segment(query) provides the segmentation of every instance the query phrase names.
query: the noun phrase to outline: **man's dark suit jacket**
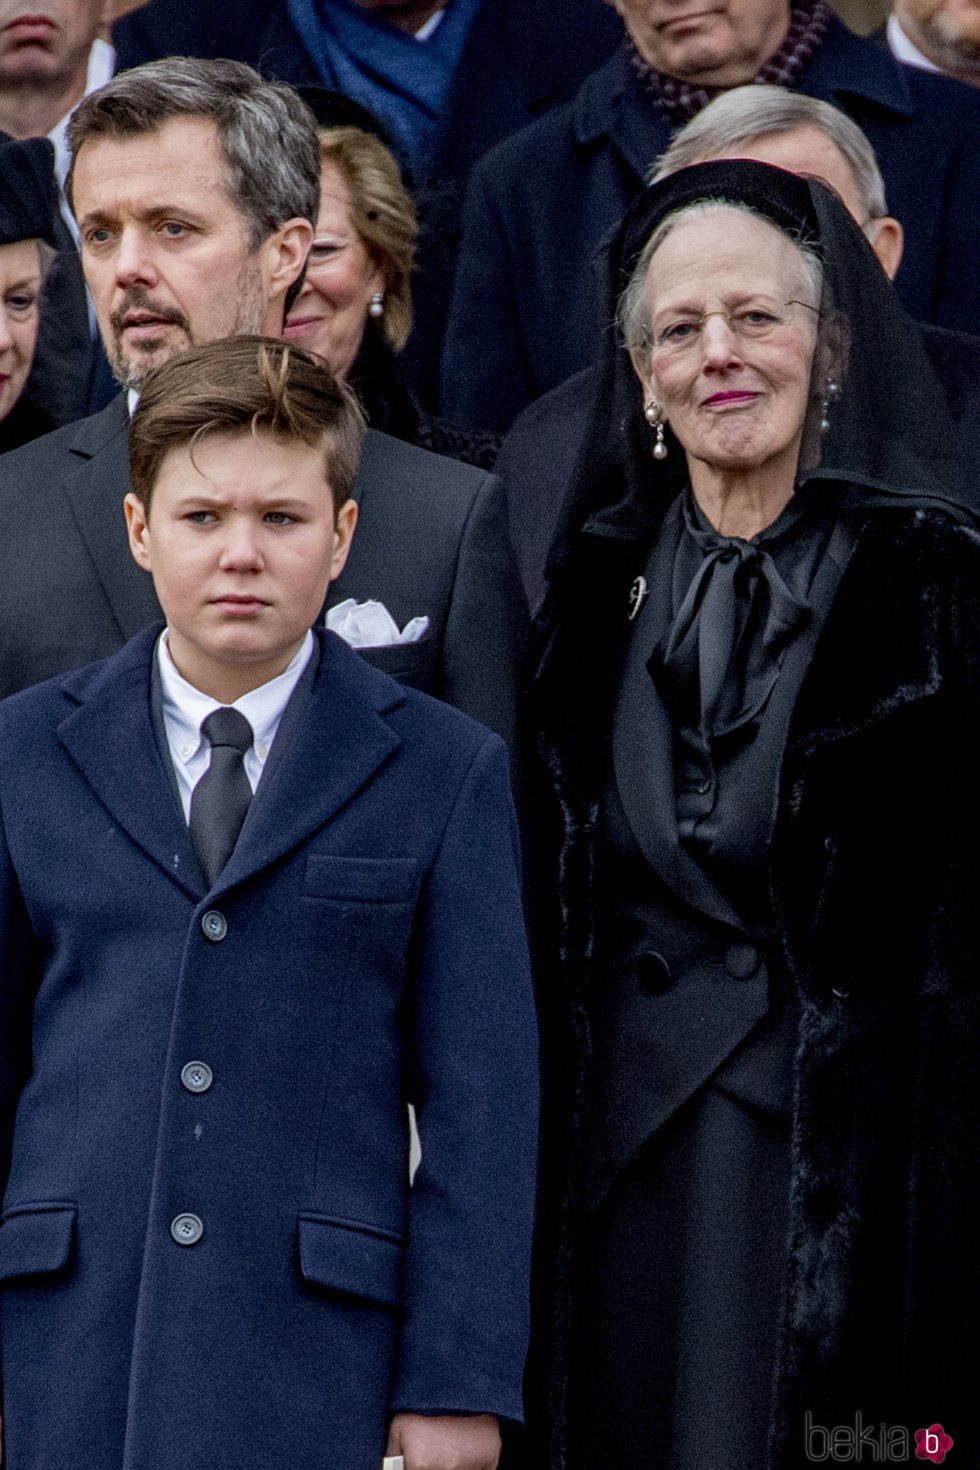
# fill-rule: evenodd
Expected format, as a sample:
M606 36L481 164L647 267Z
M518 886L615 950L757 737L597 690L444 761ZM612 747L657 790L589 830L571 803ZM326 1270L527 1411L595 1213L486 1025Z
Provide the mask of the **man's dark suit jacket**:
M440 411L466 425L503 431L526 404L590 363L605 323L598 319L591 263L597 248L642 187L643 179L671 138L667 119L643 91L623 51L585 81L576 99L501 144L473 170L464 209L463 236L444 349ZM912 317L960 331L980 333L980 94L975 89L896 62L892 56L832 19L824 40L803 73L799 90L842 107L861 126L875 150L885 182L889 207L905 228L906 251L895 287Z
M403 682L443 698L512 741L515 695L528 614L507 538L502 488L493 476L369 430L355 492L362 508L348 566L329 591L328 606L347 598L382 601L401 628L413 616L428 615L431 627L421 642L366 651L365 657ZM97 416L60 429L0 459L0 697L108 654L161 615L150 577L135 565L128 548L122 506L128 488L128 412L122 394Z
M536 1140L536 1039L506 755L500 740L454 710L397 685L324 632L316 670L287 710L231 859L210 889L200 873L152 713L151 664L157 628L147 629L112 658L5 701L0 721L0 1137L3 1424L10 1465L60 1470L379 1469L389 1412L487 1412L520 1419ZM415 1103L424 1157L409 1191L407 1101ZM210 1086L187 1072L191 1060L210 1068ZM182 1234L174 1222L190 1214L204 1226Z
M509 534L531 613L537 613L546 591L545 570L551 545L591 418L595 393L595 374L592 367L579 372L529 405L519 416L503 442L496 468L505 488ZM974 509L980 514L980 338L931 326L921 326L922 340L951 411L964 459L978 468L972 480Z
M621 38L621 26L611 7L597 0L485 0L473 24L443 107L429 163L416 182L423 231L419 266L414 279L415 330L401 368L430 408L434 406L439 350L458 242L462 193L471 165L496 143L573 96L581 81L605 60ZM182 0L151 0L150 4L114 25L114 37L121 69L168 53L234 57L293 84L318 84L319 72L292 22L284 0L244 0L244 5L218 6L207 0L189 6Z

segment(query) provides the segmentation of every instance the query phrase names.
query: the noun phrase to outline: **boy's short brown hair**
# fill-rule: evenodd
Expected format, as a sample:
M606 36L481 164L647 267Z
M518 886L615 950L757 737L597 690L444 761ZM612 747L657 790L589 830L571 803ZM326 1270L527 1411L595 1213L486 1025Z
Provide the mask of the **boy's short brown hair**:
M174 449L193 446L206 435L237 432L262 433L285 441L294 440L323 451L326 477L334 496L334 514L351 495L357 473L365 428L364 416L353 392L336 379L320 358L277 338L238 335L194 347L162 364L147 377L129 429L130 484L149 515L153 490L164 458Z

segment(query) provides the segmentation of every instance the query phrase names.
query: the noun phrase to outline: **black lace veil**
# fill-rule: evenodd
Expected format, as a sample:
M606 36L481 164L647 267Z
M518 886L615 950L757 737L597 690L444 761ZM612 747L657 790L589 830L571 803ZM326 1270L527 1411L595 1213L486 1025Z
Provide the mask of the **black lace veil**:
M588 429L551 557L551 579L559 581L579 531L595 536L640 535L657 524L665 507L687 478L684 452L667 429L668 457L660 463L652 458L653 436L642 414L643 394L615 323L617 305L647 240L667 216L699 200L731 201L749 206L792 236L812 244L823 265L821 333L825 349L811 387L812 423L807 426L797 479L798 491L818 495L821 484L833 483L868 504L908 504L942 509L959 520L980 521L980 495L976 471L961 458L955 423L916 326L906 314L864 234L834 192L820 182L749 160L725 160L686 167L644 190L628 211L610 243L603 305L606 333L597 364L597 387ZM817 372L825 376L829 352L840 394L828 404Z

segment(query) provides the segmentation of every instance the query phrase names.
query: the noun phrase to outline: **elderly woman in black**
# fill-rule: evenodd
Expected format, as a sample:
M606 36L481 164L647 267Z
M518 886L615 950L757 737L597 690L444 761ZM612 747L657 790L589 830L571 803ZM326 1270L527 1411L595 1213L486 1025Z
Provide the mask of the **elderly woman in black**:
M0 142L0 453L16 447L54 427L47 405L39 401L29 382L40 323L43 275L55 252L54 216L58 206L53 147L46 139Z
M539 1353L534 1410L547 1425L551 1470L785 1470L827 1457L827 1432L861 1423L908 1436L940 1419L953 1437L977 1436L966 1369L978 1357L974 1222L980 1215L977 1175L977 752L980 747L980 545L942 393L860 230L825 187L758 163L726 161L684 170L645 191L613 241L609 317L620 294L620 336L605 349L593 419L553 561L534 696L541 750L552 780L555 892L542 911L541 1008L547 1111L541 1215Z

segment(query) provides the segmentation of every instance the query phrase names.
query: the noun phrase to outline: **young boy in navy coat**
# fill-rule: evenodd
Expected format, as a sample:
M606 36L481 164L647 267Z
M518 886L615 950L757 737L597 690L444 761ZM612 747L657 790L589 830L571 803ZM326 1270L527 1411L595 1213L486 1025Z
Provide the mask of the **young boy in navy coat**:
M0 1159L5 1185L0 1243L4 1424L8 1470L380 1470L382 1455L404 1455L406 1470L493 1470L500 1418L518 1419L527 1312L537 1060L505 749L500 740L452 709L394 683L314 623L351 542L361 420L355 403L316 360L278 341L236 338L197 348L157 370L134 413L126 516L132 554L153 577L168 626L136 637L114 657L22 693L0 707ZM409 1188L407 1103L416 1108L423 1159Z

